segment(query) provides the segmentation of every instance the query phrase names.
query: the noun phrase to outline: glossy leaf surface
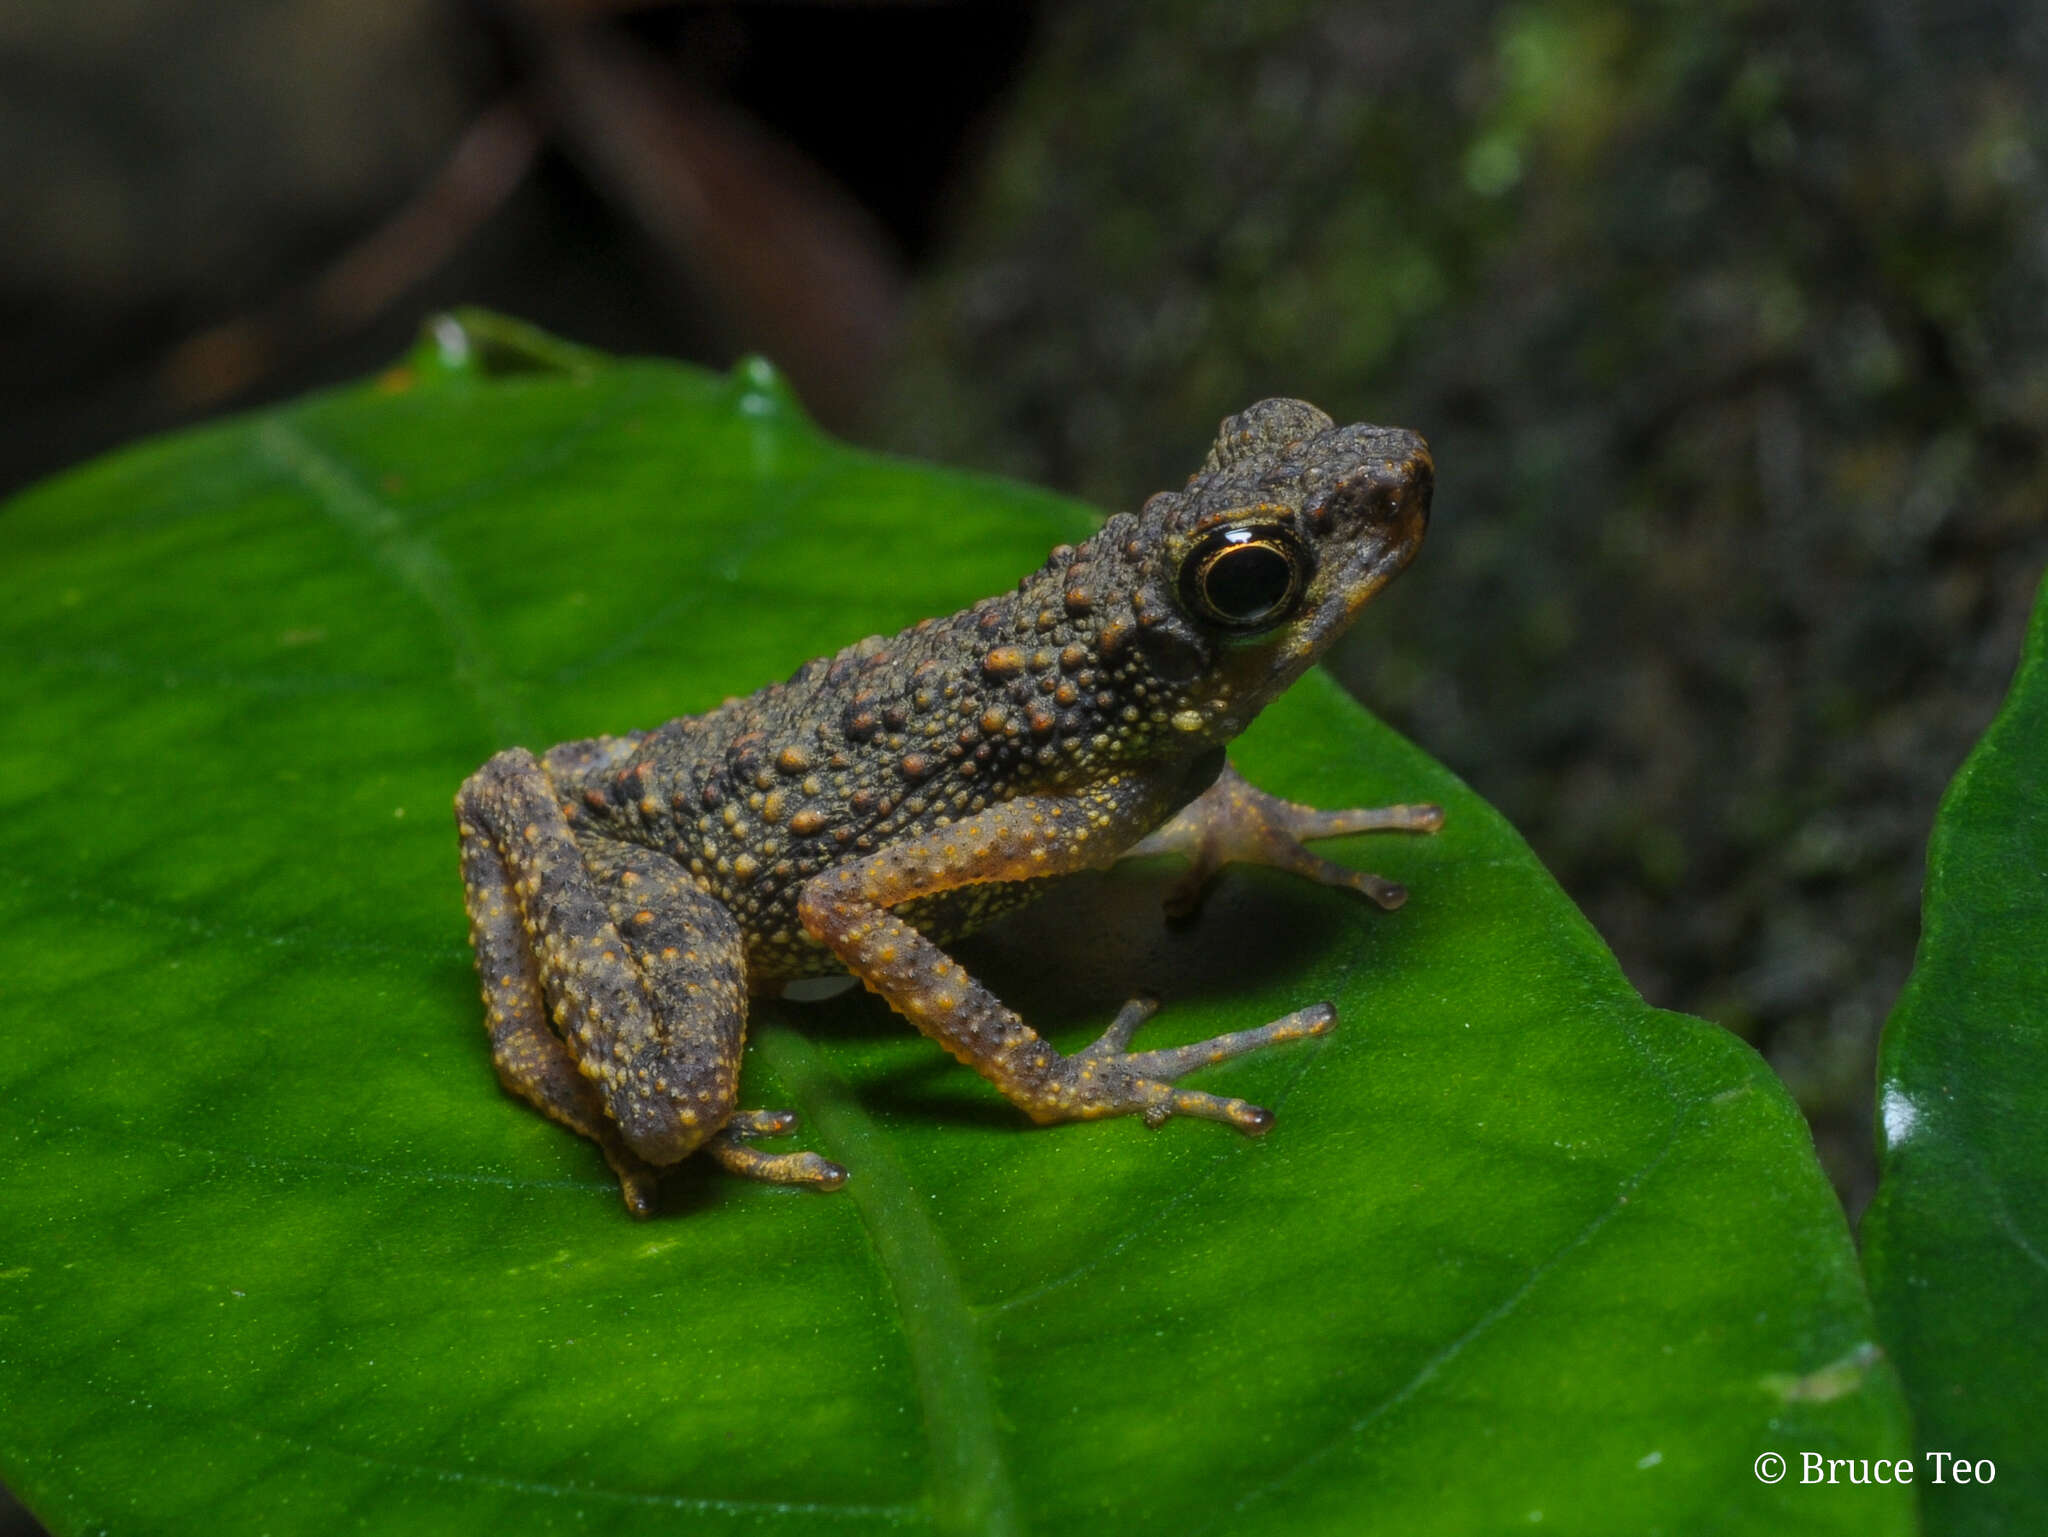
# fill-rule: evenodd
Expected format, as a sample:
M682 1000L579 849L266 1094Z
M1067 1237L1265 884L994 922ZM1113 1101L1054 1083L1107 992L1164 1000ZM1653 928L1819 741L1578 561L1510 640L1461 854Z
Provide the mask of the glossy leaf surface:
M1123 1120L1039 1131L869 997L758 1008L745 1102L801 1109L801 1140L854 1170L845 1193L817 1196L678 1170L658 1221L630 1222L595 1150L500 1095L486 1056L456 877L451 791L492 750L650 724L782 676L808 657L999 590L1090 519L1047 494L857 453L818 436L759 369L729 379L512 343L500 355L452 330L386 380L111 456L14 502L0 594L0 1093L0 1472L59 1533L333 1531L1131 1532L1905 1532L1911 1515L1897 1490L1760 1483L1755 1457L1902 1455L1906 1428L1842 1221L1795 1109L1757 1057L1717 1029L1648 1008L1514 833L1460 783L1313 675L1257 723L1238 758L1255 780L1314 804L1441 800L1445 832L1330 845L1412 889L1397 914L1269 872L1226 871L1190 927L1159 921L1168 860L1089 879L961 950L973 969L1072 1050L1137 990L1168 999L1145 1042L1195 1039L1329 996L1342 1011L1334 1036L1212 1069L1195 1082L1276 1106L1271 1136Z
M1881 1184L1864 1226L1869 1271L1884 1333L1913 1403L1921 1460L1918 1483L1930 1534L2034 1532L2048 1519L2048 1269L2048 588L2044 588L2008 703L1949 787L1930 843L1922 941L1910 983L1886 1028L1881 1066ZM1971 1482L1963 1483L1934 1454L1969 1460ZM1984 1460L1995 1473L1989 1486L1975 1481Z

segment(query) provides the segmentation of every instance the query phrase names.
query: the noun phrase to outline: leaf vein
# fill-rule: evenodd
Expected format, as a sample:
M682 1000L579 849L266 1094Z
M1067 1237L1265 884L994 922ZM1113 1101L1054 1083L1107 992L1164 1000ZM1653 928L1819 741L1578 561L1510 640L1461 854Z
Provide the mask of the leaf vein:
M789 1085L805 1116L826 1143L855 1169L848 1188L899 1313L915 1377L928 1450L927 1496L935 1526L940 1532L1005 1537L1022 1529L1001 1441L992 1378L979 1329L944 1241L926 1214L922 1199L878 1128L812 1045L790 1027L769 1024L755 1033L755 1047L771 1070Z
M1536 1264L1515 1288L1430 1357L1403 1385L1353 1420L1331 1438L1238 1499L1229 1509L1233 1517L1365 1433L1371 1426L1416 1396L1474 1342L1513 1315L1548 1275L1557 1269L1569 1255L1591 1242L1630 1203L1641 1188L1669 1158L1690 1115L1681 1115L1672 1120L1662 1145L1619 1189L1613 1199L1572 1235ZM1214 1521L1200 1531L1215 1531L1220 1523Z
M522 1478L506 1474L399 1460L310 1441L241 1420L217 1419L211 1423L232 1426L259 1440L271 1441L301 1453L330 1457L365 1467L407 1476L555 1498L590 1499L623 1505L736 1515L784 1515L844 1519L881 1519L895 1523L918 1512L909 1505L750 1500L612 1489L596 1484Z
M496 739L504 743L533 738L513 693L483 644L481 627L455 568L426 534L410 526L395 508L371 494L339 459L316 445L304 432L281 417L272 416L257 428L257 443L266 457L312 495L322 510L366 551L374 567L433 613L453 653L456 677L468 690Z

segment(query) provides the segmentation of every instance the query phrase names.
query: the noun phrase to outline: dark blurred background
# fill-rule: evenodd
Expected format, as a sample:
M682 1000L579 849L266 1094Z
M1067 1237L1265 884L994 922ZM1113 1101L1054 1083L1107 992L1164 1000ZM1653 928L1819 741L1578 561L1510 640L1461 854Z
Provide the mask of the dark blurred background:
M1518 823L1654 1002L1710 1017L1759 1046L1799 1098L1852 1215L1870 1194L1874 1041L1912 959L1923 843L1942 788L2001 699L2048 550L2047 23L2018 0L1705 0L1689 4L1451 0L624 4L614 0L20 0L0 10L0 478L9 488L135 436L369 372L394 357L434 307L481 302L598 346L724 364L745 349L775 357L822 422L855 440L1028 477L1117 508L1180 480L1224 413L1272 392L1429 433L1441 468L1437 522L1423 560L1370 611L1335 665L1365 700L1465 776Z

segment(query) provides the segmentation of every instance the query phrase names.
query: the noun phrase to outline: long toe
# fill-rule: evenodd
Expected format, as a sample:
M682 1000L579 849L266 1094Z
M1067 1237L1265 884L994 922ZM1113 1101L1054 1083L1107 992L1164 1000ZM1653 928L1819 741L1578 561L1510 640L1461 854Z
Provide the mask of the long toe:
M1193 1070L1280 1043L1321 1035L1335 1027L1336 1013L1333 1003L1323 1002L1299 1010L1263 1026L1230 1033L1183 1046L1130 1054L1121 1059L1129 1070L1147 1078L1174 1079Z

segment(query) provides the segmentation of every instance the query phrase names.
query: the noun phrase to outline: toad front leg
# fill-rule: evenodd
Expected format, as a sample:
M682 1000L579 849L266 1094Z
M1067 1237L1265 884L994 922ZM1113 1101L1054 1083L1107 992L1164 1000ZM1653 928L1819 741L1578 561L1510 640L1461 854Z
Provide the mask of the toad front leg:
M1060 1054L945 953L891 909L923 897L981 883L1023 881L1106 865L1116 852L1102 847L1116 818L1092 802L1025 796L814 877L801 894L799 912L807 933L832 949L851 972L924 1033L978 1072L1040 1124L1139 1113L1154 1127L1176 1113L1227 1122L1252 1135L1271 1126L1272 1112L1243 1101L1175 1087L1173 1080L1195 1068L1274 1044L1323 1033L1334 1023L1334 1009L1324 1002L1270 1023L1179 1048L1133 1053L1125 1048L1152 1006L1129 1004L1096 1043L1072 1057Z
M1398 883L1321 858L1306 847L1306 841L1373 831L1436 832L1443 826L1443 809L1430 803L1324 811L1283 800L1253 786L1227 760L1213 783L1169 821L1123 853L1126 859L1178 852L1189 858L1189 868L1165 898L1168 915L1182 917L1196 909L1207 881L1226 863L1254 863L1287 870L1319 883L1358 891L1389 912L1405 903L1407 890Z

